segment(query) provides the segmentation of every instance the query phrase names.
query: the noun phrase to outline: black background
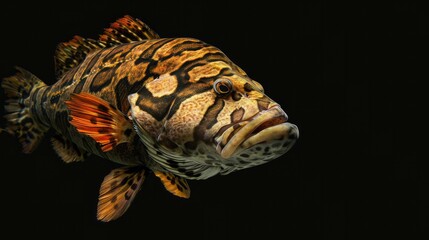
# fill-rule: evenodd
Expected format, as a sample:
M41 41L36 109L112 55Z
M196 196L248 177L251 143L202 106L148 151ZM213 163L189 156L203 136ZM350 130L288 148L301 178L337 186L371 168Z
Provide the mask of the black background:
M409 2L391 1L387 4L357 4L340 5L323 1L316 3L285 3L278 5L277 1L265 1L237 6L231 1L198 2L129 1L121 0L114 4L70 1L56 5L14 2L2 3L0 18L0 77L13 74L13 65L22 66L49 84L55 83L53 59L56 44L68 40L74 35L96 38L109 23L126 14L142 19L163 37L194 37L219 47L254 79L262 83L268 95L280 103L289 115L289 120L300 127L301 138L289 153L268 164L226 176L219 176L203 181L191 181L192 195L189 200L179 199L168 193L154 177L150 177L126 214L117 221L106 223L96 222L96 209L99 186L105 175L117 165L93 156L83 163L64 164L53 151L47 138L35 152L29 155L21 154L19 145L14 138L4 133L0 135L1 151L1 188L3 233L19 235L29 233L35 236L117 236L122 237L188 239L245 239L250 237L268 239L349 239L401 237L408 239L418 239L429 234L429 171L427 161L418 151L427 141L424 137L421 116L428 110L423 101L427 89L421 85L428 80L429 7Z

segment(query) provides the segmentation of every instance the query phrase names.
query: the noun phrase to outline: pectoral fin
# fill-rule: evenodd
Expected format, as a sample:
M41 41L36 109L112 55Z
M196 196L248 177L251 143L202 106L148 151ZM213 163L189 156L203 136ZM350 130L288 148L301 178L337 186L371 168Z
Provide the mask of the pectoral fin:
M134 131L131 124L124 114L104 100L88 93L82 93L78 94L72 94L69 101L66 101L67 106L70 111L70 115L72 119L70 122L80 133L88 135L101 145L102 151L106 152L111 150L120 143L127 142Z
M168 191L176 196L184 198L189 198L190 196L190 188L187 182L184 178L180 177L177 176L171 173L156 171L154 171L154 174L160 179L164 186Z
M106 176L101 186L100 191L97 213L97 219L101 221L106 222L117 219L125 213L138 192L141 188L141 186L145 179L145 170L141 167L124 167L113 170Z

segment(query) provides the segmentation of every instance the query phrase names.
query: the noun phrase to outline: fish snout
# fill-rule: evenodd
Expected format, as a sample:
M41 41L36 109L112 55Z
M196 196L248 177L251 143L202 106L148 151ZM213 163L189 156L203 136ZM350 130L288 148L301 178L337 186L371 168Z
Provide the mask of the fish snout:
M287 125L289 129L285 137L283 145L282 146L284 152L289 151L295 143L296 141L299 137L299 130L297 126L295 124L287 123Z
M293 140L297 140L299 137L299 131L298 127L294 124L290 124L289 127L290 128L288 134L288 139Z

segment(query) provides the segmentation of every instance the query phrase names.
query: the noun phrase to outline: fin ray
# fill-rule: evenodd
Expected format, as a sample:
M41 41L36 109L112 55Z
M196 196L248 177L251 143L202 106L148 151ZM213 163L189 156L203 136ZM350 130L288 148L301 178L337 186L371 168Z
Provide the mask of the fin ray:
M100 36L99 41L108 46L112 46L135 41L143 41L149 39L154 39L159 38L159 35L155 32L147 25L140 20L132 17L126 14L125 16L117 20L109 26L111 27L105 29L104 33Z
M122 167L112 171L105 177L101 186L97 211L97 219L104 222L108 222L116 219L123 215L129 207L130 205L141 188L141 186L145 179L145 170L141 167Z
M52 136L51 141L54 149L63 161L67 163L83 161L85 156L88 153L83 150L79 148L73 143L69 140L60 135L57 135L53 137Z
M185 198L189 198L190 196L190 188L187 182L184 178L177 176L171 173L158 171L154 171L154 173L161 181L166 189L167 190L174 195L180 197Z
M120 143L127 142L132 133L132 125L124 115L124 114L104 100L88 93L81 93L79 94L72 94L70 100L66 101L66 104L70 112L71 119L70 124L74 126L80 133L88 135L101 145L102 151L106 152L111 150Z
M14 75L3 79L1 86L3 87L6 97L5 113L4 117L7 119L7 125L5 131L16 136L23 147L23 153L30 153L38 146L49 127L37 120L37 116L33 115L35 111L33 111L35 106L31 106L32 102L31 96L32 92L43 87L46 87L46 84L29 72L19 67L16 68L18 72Z
M76 35L73 39L67 42L61 43L57 46L55 57L55 70L57 78L60 78L64 73L73 68L79 65L86 57L90 52L99 49L106 47L104 44L98 41L91 39L87 39Z
M159 38L159 35L155 32L147 25L140 20L127 15L123 16L125 17L120 18L111 24L109 28L106 28L97 41L89 38L85 38L75 35L70 41L61 43L57 47L55 57L55 70L57 78L60 78L64 73L80 64L90 52L100 49L113 46L136 41L143 41L149 39Z

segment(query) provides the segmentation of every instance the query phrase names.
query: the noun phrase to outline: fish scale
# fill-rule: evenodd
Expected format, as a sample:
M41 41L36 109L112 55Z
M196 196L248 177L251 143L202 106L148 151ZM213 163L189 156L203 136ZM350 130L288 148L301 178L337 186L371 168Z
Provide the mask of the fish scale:
M118 218L124 214L141 188L148 172L152 172L160 179L167 191L179 197L190 198L190 189L186 179L199 180L233 172L266 163L284 154L292 147L299 135L297 126L288 122L288 117L282 108L265 94L262 85L252 79L218 48L199 40L191 38L162 38L141 21L128 15L111 24L97 40L75 36L72 40L58 45L55 60L56 74L59 80L49 87L26 70L19 68L17 74L4 79L2 85L8 99L5 106L8 125L6 131L17 136L23 147L24 152L29 153L35 149L47 131L52 127L54 134L52 140L53 148L66 163L83 161L93 154L123 165L106 176L100 188L97 216L100 221L110 221Z

